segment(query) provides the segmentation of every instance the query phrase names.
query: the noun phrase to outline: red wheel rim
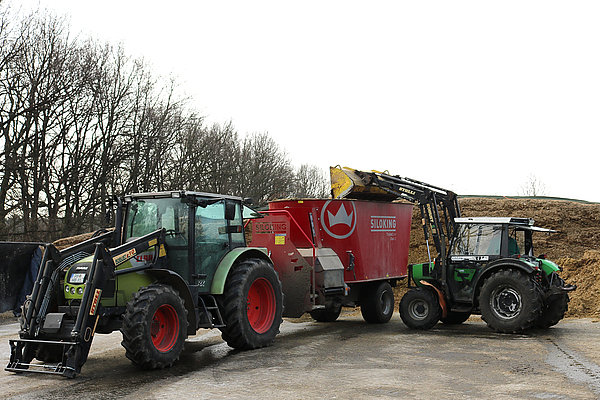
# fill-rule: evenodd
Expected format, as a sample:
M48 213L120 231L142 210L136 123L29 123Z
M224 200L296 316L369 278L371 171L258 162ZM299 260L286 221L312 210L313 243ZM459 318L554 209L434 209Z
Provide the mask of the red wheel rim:
M275 296L272 286L268 280L264 278L258 278L253 282L248 291L247 304L247 314L248 320L252 328L258 333L266 333L271 327L273 325L276 307Z
M179 321L176 310L170 304L163 304L155 312L152 320L150 332L151 334L152 342L156 349L161 352L167 352L173 348L178 337L179 331Z

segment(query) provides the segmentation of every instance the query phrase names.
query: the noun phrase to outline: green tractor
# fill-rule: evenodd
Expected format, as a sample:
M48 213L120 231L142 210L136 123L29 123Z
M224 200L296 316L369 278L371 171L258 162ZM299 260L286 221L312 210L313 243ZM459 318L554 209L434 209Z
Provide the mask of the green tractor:
M521 332L530 328L547 328L556 324L564 317L569 301L568 293L576 288L565 283L559 276L560 267L542 255L535 257L533 251L533 232L550 232L554 231L534 226L532 219L518 218L455 218L456 232L450 242L450 249L444 263L439 257L433 262L411 265L409 269L409 284L413 281L416 287L407 292L400 302L400 314L405 324L414 329L430 329L440 320L446 324L459 324L467 320L472 313L480 314L489 327L499 332L510 333ZM435 272L444 269L446 286L441 284L441 274ZM442 295L444 289L451 295L447 298Z
M32 293L22 307L20 339L10 340L11 356L6 371L52 373L72 377L79 373L86 360L95 334L121 331L126 355L134 364L144 369L167 368L179 359L187 336L196 334L199 328L219 328L223 338L234 349L253 349L270 345L278 333L282 317L282 292L279 278L265 249L246 247L243 225L244 201L238 197L183 191L157 193L133 194L117 199L115 229L61 251L50 244L43 245L45 250Z
M480 314L489 327L499 332L508 333L521 332L531 328L547 328L556 324L564 317L569 301L568 293L577 287L573 285L567 285L559 275L560 267L542 255L535 257L533 250L533 232L551 233L555 231L534 226L534 220L526 218L462 218L456 194L450 191L415 180L380 172L365 172L348 168L334 167L332 171L332 193L335 198L350 198L391 201L400 199L418 204L422 215L423 228L429 256L429 262L408 266L409 290L402 298L399 308L401 318L408 327L415 329L430 329L440 321L447 324L459 324L467 320L471 314ZM429 246L429 238L433 239L437 254L432 262Z

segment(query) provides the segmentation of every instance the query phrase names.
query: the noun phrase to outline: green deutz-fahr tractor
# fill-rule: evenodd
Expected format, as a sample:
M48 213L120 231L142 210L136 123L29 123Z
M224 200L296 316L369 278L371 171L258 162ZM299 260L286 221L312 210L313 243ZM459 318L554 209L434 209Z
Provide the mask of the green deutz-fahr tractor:
M150 369L169 367L178 359L188 335L194 335L199 328L219 328L225 341L235 349L252 349L270 345L279 331L282 314L282 297L281 284L270 260L264 249L246 247L243 225L243 199L236 197L180 191L128 195L117 200L116 229L59 252L52 244L46 244L42 262L31 296L24 304L21 320L20 339L10 341L11 355L7 370L17 372L29 371L60 374L71 378L79 373L87 358L94 335L121 330L123 338L122 344L129 359L141 368Z
M409 265L408 272L410 290L403 296L399 308L401 318L408 327L415 329L430 329L440 320L447 324L459 324L467 320L471 314L480 314L489 327L499 332L510 333L521 332L530 328L547 328L558 323L564 317L569 301L568 292L576 289L575 285L567 285L559 276L560 267L542 255L535 257L533 250L533 232L551 233L555 231L534 226L531 218L461 218L456 193L411 179L374 171L365 172L347 168L334 168L336 173L332 173L333 196L388 201L402 199L418 204L421 212L424 232L429 253L429 237L433 239L438 254L432 262L430 253L428 263Z

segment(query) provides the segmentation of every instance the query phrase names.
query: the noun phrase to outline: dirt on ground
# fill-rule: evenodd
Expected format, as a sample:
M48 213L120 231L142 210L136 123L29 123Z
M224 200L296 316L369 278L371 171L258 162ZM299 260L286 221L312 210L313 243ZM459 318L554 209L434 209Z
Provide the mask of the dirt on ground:
M534 218L536 226L557 230L559 232L550 234L538 233L534 234L534 249L536 255L545 254L548 259L554 261L564 269L561 275L568 283L577 285L578 289L570 294L571 299L567 316L574 317L600 317L600 204L594 204L563 200L496 198L461 198L459 202L462 216L469 217L487 216L492 217L521 217ZM427 262L428 257L421 222L421 218L418 208L414 207L409 254L409 263Z

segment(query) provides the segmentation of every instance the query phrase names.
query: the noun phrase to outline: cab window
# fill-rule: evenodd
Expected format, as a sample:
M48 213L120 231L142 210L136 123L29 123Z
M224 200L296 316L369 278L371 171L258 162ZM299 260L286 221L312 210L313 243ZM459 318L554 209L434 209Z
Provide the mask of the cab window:
M459 231L452 248L452 255L500 255L502 231L501 225L489 225L465 224L459 227Z

